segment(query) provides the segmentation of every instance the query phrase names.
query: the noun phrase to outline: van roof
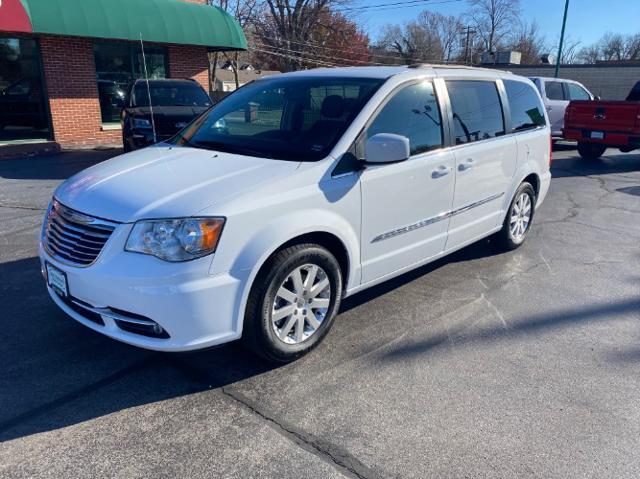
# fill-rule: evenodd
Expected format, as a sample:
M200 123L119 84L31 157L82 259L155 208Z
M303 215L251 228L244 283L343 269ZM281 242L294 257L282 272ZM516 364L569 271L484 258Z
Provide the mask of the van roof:
M465 71L503 76L510 76L514 73L507 71L461 65L445 64L435 64L421 63L419 64L392 66L371 66L322 68L286 73L279 76L330 77L361 78L367 78L386 79L399 74L407 74L411 72L415 73L421 71L425 71L434 74L440 74L447 73L447 70L459 72Z

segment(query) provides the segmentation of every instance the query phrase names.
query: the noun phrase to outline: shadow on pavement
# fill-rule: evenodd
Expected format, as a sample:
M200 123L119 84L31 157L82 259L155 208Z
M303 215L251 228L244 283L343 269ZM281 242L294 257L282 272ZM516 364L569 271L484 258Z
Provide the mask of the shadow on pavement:
M563 310L521 318L517 318L509 322L507 327L497 327L487 328L474 332L462 332L469 326L466 322L458 325L457 330L449 329L445 332L436 334L425 340L403 345L383 354L381 360L396 361L403 361L415 357L429 354L441 344L445 344L449 346L463 347L478 341L493 342L501 340L516 338L520 336L540 333L556 329L568 327L579 323L586 322L609 320L621 315L640 312L640 298L632 298L613 303L603 304L594 304L577 309ZM640 359L640 351L635 351L627 355L627 360Z
M433 262L372 287L345 299L342 303L340 312L343 313L359 306L371 300L386 294L438 269L450 263L464 262L503 254L503 252L497 250L492 244L490 239L485 239L470 245L458 251Z
M31 258L0 264L0 337L0 363L2 367L0 378L0 442L69 426L129 408L225 386L274 369L273 365L265 364L235 344L198 352L169 354L147 351L128 346L103 336L77 323L57 308L46 293L38 259Z
M620 154L607 154L600 159L595 161L585 160L578 156L567 158L558 158L553 160L551 171L554 178L594 175L613 174L625 173L636 171L640 171L640 155L636 154ZM608 150L608 153L616 151L614 150Z
M66 151L48 156L36 157L28 157L13 159L0 160L0 178L13 179L64 180L89 167L123 153L121 149L106 149L104 150L82 150Z
M129 408L226 386L269 371L277 367L261 361L235 343L204 351L168 354L146 351L125 345L101 335L77 323L57 308L46 294L38 257L0 264L1 288L11 287L11 292L2 290L0 310L7 313L0 318L0 364L7 365L0 379L0 442L69 426ZM452 255L413 271L345 300L341 312L354 308L372 299L402 286L448 263L467 261L496 254L486 240L470 246Z

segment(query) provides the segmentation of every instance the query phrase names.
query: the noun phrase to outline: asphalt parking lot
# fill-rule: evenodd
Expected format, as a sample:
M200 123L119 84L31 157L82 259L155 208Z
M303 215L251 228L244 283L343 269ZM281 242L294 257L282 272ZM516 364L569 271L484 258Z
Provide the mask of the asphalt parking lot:
M63 315L47 297L36 256L37 236L44 210L57 183L114 152L72 152L45 158L0 161L0 478L38 477L403 478L553 477L636 478L640 476L640 155L610 151L600 163L585 163L567 146L555 152L552 187L525 246L513 253L495 254L487 241L347 300L331 333L316 351L296 363L276 368L263 364L234 344L204 352L170 355L139 350L100 336Z

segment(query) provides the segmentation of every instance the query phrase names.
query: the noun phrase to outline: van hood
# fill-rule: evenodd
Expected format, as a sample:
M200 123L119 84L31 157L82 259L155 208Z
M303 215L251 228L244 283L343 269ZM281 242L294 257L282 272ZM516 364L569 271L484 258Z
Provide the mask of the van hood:
M141 219L187 217L197 213L228 198L293 173L299 166L298 162L282 161L183 147L159 145L117 157L87 169L75 175L59 186L54 195L56 199L67 207L92 216L124 223L134 222Z

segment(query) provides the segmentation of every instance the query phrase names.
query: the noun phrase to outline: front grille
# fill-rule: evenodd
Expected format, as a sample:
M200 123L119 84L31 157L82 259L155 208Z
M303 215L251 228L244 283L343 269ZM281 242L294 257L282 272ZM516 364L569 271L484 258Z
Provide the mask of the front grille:
M97 258L116 226L114 223L83 214L66 207L54 200L48 210L43 229L43 244L46 250L54 257L68 264L85 267L91 265Z

